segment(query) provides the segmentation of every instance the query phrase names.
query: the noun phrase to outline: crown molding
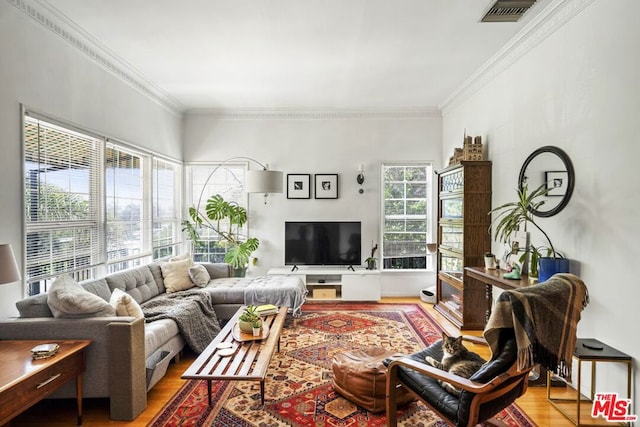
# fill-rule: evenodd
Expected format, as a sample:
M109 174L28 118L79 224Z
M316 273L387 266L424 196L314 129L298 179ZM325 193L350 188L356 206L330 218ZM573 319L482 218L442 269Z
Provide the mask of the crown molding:
M294 108L266 107L264 108L202 108L190 109L185 112L186 115L204 115L221 119L242 120L313 120L336 119L403 119L442 118L441 110L436 107L411 107L389 108Z
M555 32L596 0L554 0L502 48L486 62L439 106L444 115L489 83L510 66L523 57L544 40Z
M129 64L107 48L72 21L44 0L6 0L10 4L37 23L54 33L110 73L131 87L138 91L170 112L177 115L181 115L185 107L143 76Z

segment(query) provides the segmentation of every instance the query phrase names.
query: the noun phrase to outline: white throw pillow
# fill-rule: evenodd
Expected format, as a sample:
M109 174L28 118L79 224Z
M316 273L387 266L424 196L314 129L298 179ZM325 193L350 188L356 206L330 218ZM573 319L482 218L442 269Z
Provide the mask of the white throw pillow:
M47 295L47 302L51 311L55 317L84 317L115 316L117 311L106 301L99 296L92 293L86 290L81 286L68 274L64 274L55 279Z
M206 267L201 264L190 266L189 271L189 276L191 280L196 286L203 287L207 286L207 285L211 279L210 275Z
M189 269L191 266L191 259L186 259L181 261L166 262L161 264L161 269L166 292L169 293L188 289L194 286L194 285L189 276Z
M132 296L118 288L113 291L109 303L115 308L117 316L128 316L136 318L143 318L144 316L142 309Z
M186 260L190 260L190 265L192 265L194 264L190 254L189 253L186 253L179 255L169 258L169 262L181 261Z

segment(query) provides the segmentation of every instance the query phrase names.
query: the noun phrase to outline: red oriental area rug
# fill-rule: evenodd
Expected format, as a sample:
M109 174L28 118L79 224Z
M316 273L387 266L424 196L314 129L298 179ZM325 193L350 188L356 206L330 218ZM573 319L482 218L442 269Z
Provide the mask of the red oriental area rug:
M304 304L302 316L296 319L288 318L282 332L280 352L275 353L269 367L265 388L265 406L260 406L259 382L240 382L214 381L212 387L213 404L209 408L206 381L188 381L172 398L157 416L148 424L152 427L169 426L256 427L291 426L298 427L381 427L386 425L385 413L373 414L345 399L335 392L331 385L331 364L334 354L347 350L373 346L390 348L398 352L413 353L441 338L442 330L435 320L418 304L352 303L334 304ZM422 404L415 402L401 409L399 426L443 427L447 425ZM530 427L534 425L515 404L498 416L512 427Z

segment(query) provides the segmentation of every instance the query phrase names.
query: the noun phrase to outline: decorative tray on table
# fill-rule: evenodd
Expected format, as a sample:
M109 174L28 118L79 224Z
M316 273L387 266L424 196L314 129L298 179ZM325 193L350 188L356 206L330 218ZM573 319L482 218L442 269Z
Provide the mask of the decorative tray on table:
M269 334L269 327L263 321L263 325L261 331L261 335L255 336L251 333L245 332L240 330L238 322L235 324L232 330L232 335L235 340L240 342L251 341L262 340L267 338Z

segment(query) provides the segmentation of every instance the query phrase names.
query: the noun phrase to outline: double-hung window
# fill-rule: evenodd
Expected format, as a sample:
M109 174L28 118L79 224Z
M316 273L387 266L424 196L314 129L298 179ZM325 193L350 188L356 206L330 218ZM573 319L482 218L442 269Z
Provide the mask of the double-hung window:
M149 230L150 218L151 213L148 205L145 201L145 196L150 194L150 155L141 153L112 142L108 142L105 155L106 223L106 244L108 269L109 273L122 270L139 265L150 260L151 250Z
M179 163L159 158L153 154L62 123L55 123L49 119L27 112L24 117L23 127L24 141L25 245L26 251L25 274L29 296L44 292L56 277L64 273L70 274L78 281L97 278L109 273L129 268L177 253L182 243L182 234L179 227L182 183L182 168Z
M387 270L426 270L432 268L431 257L427 248L427 243L431 241L431 222L432 166L428 163L417 163L413 164L382 164L383 187L382 202L383 207L382 240L382 269Z
M187 196L187 205L197 208L202 215L206 217L205 209L207 200L214 195L220 195L227 201L234 202L246 209L248 204L248 197L244 189L248 167L247 162L231 163L224 162L211 164L192 164L186 166L186 172L187 188L191 189ZM193 261L210 262L224 262L226 250L224 246L218 245L219 237L211 229L202 227L198 229L201 242L192 244ZM247 223L238 231L240 235L247 236ZM226 230L227 225L224 220L215 226Z
M62 273L72 274L77 281L94 277L102 261L100 248L104 241L102 230L101 176L102 166L103 140L88 133L46 122L32 116L24 116L24 167L26 258L25 270L29 295L45 292L47 287L56 276Z
M152 195L152 218L153 222L152 233L153 258L158 259L178 253L179 247L182 243L182 234L180 224L180 220L182 201L181 195L182 173L182 167L179 163L165 159L153 158L152 181L153 186Z

